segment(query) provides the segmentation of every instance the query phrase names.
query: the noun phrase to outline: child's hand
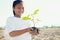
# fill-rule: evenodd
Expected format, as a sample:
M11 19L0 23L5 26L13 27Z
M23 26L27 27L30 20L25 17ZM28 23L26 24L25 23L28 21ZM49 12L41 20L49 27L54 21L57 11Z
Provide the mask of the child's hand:
M38 31L34 30L33 32L31 28L28 28L28 32L32 35L37 35L40 34L36 32Z
M34 31L33 31L28 32L32 35L38 35L38 33Z

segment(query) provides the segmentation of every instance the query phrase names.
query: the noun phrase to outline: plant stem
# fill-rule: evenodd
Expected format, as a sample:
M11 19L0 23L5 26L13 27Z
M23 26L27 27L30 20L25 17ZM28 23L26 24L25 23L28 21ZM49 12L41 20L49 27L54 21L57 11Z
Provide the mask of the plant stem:
M33 24L35 28L34 18L34 15L32 15L33 19Z

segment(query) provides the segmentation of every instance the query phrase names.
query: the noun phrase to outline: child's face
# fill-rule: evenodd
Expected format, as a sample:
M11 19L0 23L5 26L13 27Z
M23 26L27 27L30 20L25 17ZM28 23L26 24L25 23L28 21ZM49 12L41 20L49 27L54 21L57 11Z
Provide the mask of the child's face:
M24 8L22 3L20 3L16 5L13 9L14 13L15 11L15 16L20 17L22 16L20 15L24 12Z

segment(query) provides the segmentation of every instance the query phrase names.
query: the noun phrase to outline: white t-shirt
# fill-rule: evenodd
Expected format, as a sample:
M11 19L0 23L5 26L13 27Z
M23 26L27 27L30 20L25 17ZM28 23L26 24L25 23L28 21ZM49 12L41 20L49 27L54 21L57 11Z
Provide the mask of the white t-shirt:
M12 16L14 17L10 17L7 19L6 30L5 34L8 39L9 40L31 40L31 34L30 36L29 32L27 32L21 35L15 37L11 37L10 38L9 33L16 30L21 30L27 28L31 26L29 22L27 21L21 20L21 18L19 18Z

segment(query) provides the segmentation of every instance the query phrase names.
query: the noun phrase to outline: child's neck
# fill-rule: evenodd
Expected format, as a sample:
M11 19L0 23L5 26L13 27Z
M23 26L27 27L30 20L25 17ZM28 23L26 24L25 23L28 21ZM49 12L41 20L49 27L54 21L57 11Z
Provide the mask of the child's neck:
M15 17L20 18L22 17L20 16L16 16L15 14Z

